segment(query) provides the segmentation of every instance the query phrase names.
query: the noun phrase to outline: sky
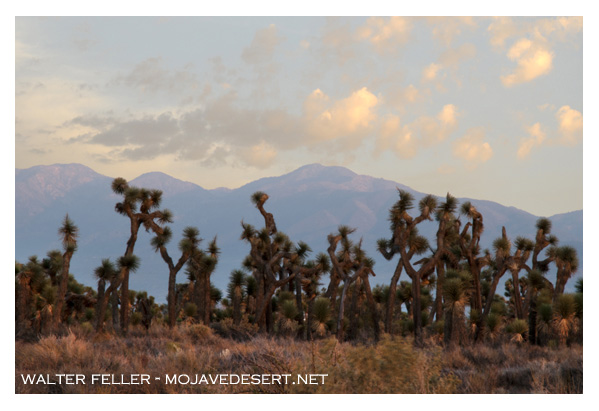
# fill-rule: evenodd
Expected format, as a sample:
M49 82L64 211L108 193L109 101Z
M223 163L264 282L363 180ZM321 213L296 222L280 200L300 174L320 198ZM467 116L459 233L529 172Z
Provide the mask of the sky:
M583 208L583 21L577 17L510 17L488 18L454 17L409 18L405 17L177 17L16 17L15 24L15 167L80 162L105 175L130 179L153 170L209 188L224 187L235 188L259 178L284 174L310 162L348 167L355 172L396 181L422 192L490 200L546 217Z

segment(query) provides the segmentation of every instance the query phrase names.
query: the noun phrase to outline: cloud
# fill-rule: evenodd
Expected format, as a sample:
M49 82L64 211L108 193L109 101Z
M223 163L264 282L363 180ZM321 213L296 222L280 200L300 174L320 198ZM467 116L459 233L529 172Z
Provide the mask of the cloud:
M401 158L413 158L417 153L417 140L413 137L412 132L408 127L400 127L400 120L398 116L394 115L387 115L383 121L379 133L379 138L377 142L376 154L389 149L393 150Z
M501 76L501 80L505 87L510 87L519 84L531 81L540 76L548 74L552 68L554 53L541 46L535 44L531 41L527 39L519 39L510 49L507 54L509 59L517 62L517 66L511 74L505 76Z
M342 66L355 57L356 53L355 49L356 43L355 35L348 20L337 17L327 17L325 21L320 38L320 42L321 46L318 53L324 62L333 59L337 64Z
M239 157L241 161L250 166L263 169L267 168L273 164L277 154L277 150L273 147L262 140L260 143L251 147L241 149Z
M575 145L582 139L583 125L583 116L580 112L567 106L563 106L557 111L556 115L559 125L559 129L562 139L562 143L569 145Z
M78 116L65 123L65 127L84 127L86 132L81 134L75 141L112 149L108 154L116 158L138 161L149 160L169 155L182 160L198 161L205 165L242 164L259 168L269 167L275 160L279 152L303 147L345 155L357 148L374 129L377 119L376 109L379 99L364 87L343 98L334 100L318 89L306 97L301 115L293 115L282 109L256 109L240 106L235 91L230 91L220 97L207 102L204 107L179 113L165 112L158 115L145 115L138 118L119 118L111 114L103 116Z
M493 151L489 143L484 141L485 135L485 130L481 127L476 127L468 130L464 136L456 140L453 144L453 155L464 160L473 168L480 164L488 161L493 156Z
M272 23L269 27L257 30L250 45L243 50L242 54L242 58L246 63L253 64L261 64L272 60L276 48L284 39L284 37L278 35L277 27Z
M456 106L452 104L448 104L443 107L442 111L438 114L437 118L440 120L442 125L448 128L452 128L457 125L457 115L458 115Z
M455 17L426 17L425 19L432 28L432 35L436 40L446 46L450 45L454 39L462 33L464 29L471 31L475 29L478 25L473 17Z
M159 57L151 57L137 64L128 74L118 76L112 81L116 84L123 84L130 87L138 89L145 93L155 93L160 91L175 92L182 92L191 89L197 88L199 82L196 76L192 71L192 66L188 65L179 70L171 70L164 67L163 59Z
M530 137L523 139L520 143L517 152L517 158L522 159L528 157L532 149L536 146L540 146L544 142L546 135L541 129L541 125L537 122L532 126L527 128Z
M409 40L413 25L411 18L401 17L392 17L388 18L372 17L367 20L365 25L358 28L357 35L359 39L369 41L379 53L392 53L397 51L398 47L406 44Z
M477 52L476 48L473 44L469 43L465 43L456 48L452 48L447 50L443 52L439 58L439 63L445 67L451 67L456 66L463 61L475 57Z
M490 42L493 47L499 50L503 49L506 42L511 37L521 34L522 30L518 26L516 22L510 17L494 17L492 23L488 26L487 30L490 35Z
M516 37L526 37L534 41L548 44L552 42L564 42L571 39L583 30L583 17L557 17L533 19L528 19L505 17L495 17L489 25L487 29L490 36L490 44L498 51L502 51L509 39Z
M452 104L446 104L436 117L428 116L423 116L419 117L407 125L401 126L399 117L395 115L388 115L384 117L381 123L377 140L375 154L385 150L393 150L400 158L411 158L415 157L419 149L434 146L444 141L457 127L459 114L456 106Z
M332 103L329 97L319 89L311 93L304 103L304 114L310 141L314 143L342 138L350 140L360 139L372 129L372 125L376 118L375 108L378 103L378 98L365 87L354 92L350 96Z
M431 82L437 79L437 75L442 68L442 64L432 63L431 64L424 68L423 70L422 77L422 81L425 82Z

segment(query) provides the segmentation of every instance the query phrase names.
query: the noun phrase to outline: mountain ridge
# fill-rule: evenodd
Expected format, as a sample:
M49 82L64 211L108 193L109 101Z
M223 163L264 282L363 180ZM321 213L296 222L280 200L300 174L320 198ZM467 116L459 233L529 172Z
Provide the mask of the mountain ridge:
M279 229L289 235L292 241L306 241L316 253L326 249L326 235L342 224L357 227L356 239L363 237L366 250L376 261L376 282L387 283L397 261L387 262L376 252L376 239L390 236L387 222L388 210L397 199L397 188L403 188L414 194L417 200L424 194L402 184L388 180L358 174L344 167L309 164L284 175L262 178L235 189L205 189L197 184L180 180L161 172L144 173L129 182L133 185L164 190L163 206L174 212L173 241L170 246L174 249L183 227L189 225L197 226L205 242L217 235L222 257L214 277L215 284L223 290L231 270L238 267L248 250L246 244L239 240L241 219L258 227L263 224L262 218L249 200L254 191L265 191L271 196L265 208L275 216ZM93 285L92 271L106 256L114 259L123 254L129 228L125 219L113 211L118 198L110 189L111 177L104 176L83 165L75 163L68 165L37 166L27 169L16 169L16 259L22 261L34 254L43 256L48 250L61 247L55 232L66 212L81 228L80 248L73 258L72 272L84 283ZM532 239L536 216L523 210L491 201L462 198L458 201L472 201L484 216L486 229L481 244L489 248L493 239L500 235L501 226L506 225L510 239L522 234ZM165 297L165 265L149 246L150 235L141 231L135 252L142 258L141 275L133 275L132 289L145 289L162 301ZM555 232L563 243L575 242L582 262L582 210L552 215ZM431 239L434 234L434 224L423 224L422 233ZM40 184L49 180L49 188ZM180 275L179 282L185 281L184 275ZM35 177L37 172L45 175Z

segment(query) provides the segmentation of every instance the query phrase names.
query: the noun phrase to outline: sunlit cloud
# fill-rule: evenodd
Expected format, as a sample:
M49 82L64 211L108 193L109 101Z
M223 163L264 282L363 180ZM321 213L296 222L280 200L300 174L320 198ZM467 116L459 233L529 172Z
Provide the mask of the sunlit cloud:
M362 135L370 131L373 124L377 117L374 109L378 103L378 98L364 87L354 92L348 97L331 103L329 97L319 89L310 94L304 103L304 113L310 140L314 143L320 141L325 141L355 135Z
M562 137L561 141L566 144L571 145L575 145L582 139L583 125L583 118L582 113L568 106L563 106L557 111L556 115L559 125L559 131Z
M427 17L425 18L432 30L433 37L440 43L448 47L452 43L454 39L466 31L472 32L478 25L474 17L467 16L463 17L446 17L437 16L433 17Z
M395 52L401 46L408 42L413 25L411 19L403 17L392 17L388 18L372 17L367 20L366 24L357 30L358 37L363 40L367 40L374 45L376 50L380 53Z
M436 117L428 116L420 116L412 122L402 126L399 117L395 115L387 115L383 120L379 132L376 151L378 153L385 150L393 150L400 158L411 158L415 157L419 149L431 147L443 142L457 128L459 113L456 106L452 104L448 104L443 107Z
M468 130L464 136L456 140L453 144L453 155L466 161L469 166L473 168L480 164L484 163L490 160L493 155L493 151L490 144L485 140L485 130L479 126Z
M435 63L431 63L430 65L426 66L423 70L422 77L422 81L425 82L431 82L437 79L439 71L442 69L442 65Z
M260 143L251 147L240 150L240 155L239 157L241 161L250 166L258 168L269 168L274 162L277 155L277 150L273 147L262 140Z
M516 62L517 66L511 74L500 77L504 86L509 87L519 84L531 81L540 76L548 74L551 70L553 66L554 53L540 46L535 45L533 42L527 39L521 39L512 46L507 54L509 59Z
M520 160L528 157L532 149L537 146L540 146L545 140L546 135L544 131L542 131L540 123L536 122L533 126L527 127L527 132L529 133L529 137L525 138L520 141L519 146L517 152L517 156Z

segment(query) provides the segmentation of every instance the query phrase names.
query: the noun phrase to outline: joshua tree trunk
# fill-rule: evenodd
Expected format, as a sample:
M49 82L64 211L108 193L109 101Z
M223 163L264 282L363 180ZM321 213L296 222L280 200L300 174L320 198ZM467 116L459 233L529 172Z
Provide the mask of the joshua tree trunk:
M97 313L99 311L99 307L100 301L104 300L105 291L105 287L106 283L105 279L101 278L100 278L98 282L97 299L96 308L95 308Z
M295 289L296 303L296 307L298 311L297 319L300 327L300 332L304 327L304 313L302 301L302 296L301 279L300 275L296 274L295 281Z
M74 252L69 250L64 253L63 258L63 263L58 293L55 308L53 320L53 328L56 328L61 322L64 301L66 295L69 275L70 261Z
M120 302L120 327L123 334L127 334L129 323L129 313L130 309L129 298L129 270L125 271L123 282L121 285Z
M168 302L167 300L168 308L168 317L169 327L172 328L176 325L176 320L177 314L176 309L177 305L176 296L176 278L177 272L171 269L169 270L168 289Z
M386 313L385 322L385 332L391 334L392 332L392 325L394 316L395 302L397 288L397 284L403 269L403 263L400 259L390 283L389 291L389 295L387 301Z
M354 287L351 296L351 300L349 310L349 325L348 340L355 340L357 337L357 332L359 315L358 310L358 301L361 283L361 279L359 277L354 283Z
M431 318L438 321L443 318L443 298L442 293L444 281L445 271L445 265L443 261L439 261L437 264L437 276L436 295L432 313Z
M530 344L536 345L538 343L537 338L537 326L536 322L537 318L536 301L536 296L532 295L530 300L529 309L529 330L528 337ZM532 293L532 289L530 292Z
M343 342L344 332L343 326L344 312L344 304L348 286L350 281L344 280L343 283L344 283L341 296L337 321L337 338L339 342Z
M413 277L412 282L413 305L412 310L413 310L414 332L414 342L417 347L422 347L424 343L423 342L422 318L421 299L421 290L420 277L418 274Z
M233 317L234 325L239 325L241 321L241 289L240 287L236 287L234 291L233 300Z
M520 290L519 275L519 270L511 270L512 277L513 283L513 293L514 303L517 319L524 319L522 304L522 299Z
M373 321L374 337L375 342L379 342L380 336L379 317L376 305L374 298L372 294L371 288L369 283L368 274L364 277L364 286L367 298L368 305L371 312L372 320Z
M18 289L16 309L17 313L17 331L25 329L28 325L28 303L30 292L31 294L30 284L31 278L27 275L23 275L22 272L19 276L18 285Z
M122 278L121 289L121 299L120 303L121 307L120 324L121 330L123 334L127 334L129 323L129 313L130 309L129 298L129 267L121 267L121 273L120 278ZM136 217L130 216L131 225L130 228L131 234L127 244L125 255L125 257L133 255L134 248L137 238L139 227L139 222Z
M314 298L310 298L308 302L307 315L307 324L306 328L307 330L306 334L306 338L308 341L312 341L312 334L313 314Z

